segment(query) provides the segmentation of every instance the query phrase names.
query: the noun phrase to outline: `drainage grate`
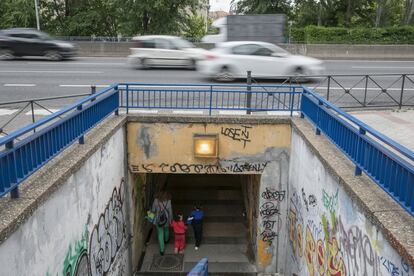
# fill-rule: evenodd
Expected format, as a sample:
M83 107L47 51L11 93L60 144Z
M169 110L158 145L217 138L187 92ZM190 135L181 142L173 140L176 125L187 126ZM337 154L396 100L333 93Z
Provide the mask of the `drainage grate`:
M182 271L183 267L183 255L181 254L166 254L162 256L158 254L154 254L150 269L150 271Z

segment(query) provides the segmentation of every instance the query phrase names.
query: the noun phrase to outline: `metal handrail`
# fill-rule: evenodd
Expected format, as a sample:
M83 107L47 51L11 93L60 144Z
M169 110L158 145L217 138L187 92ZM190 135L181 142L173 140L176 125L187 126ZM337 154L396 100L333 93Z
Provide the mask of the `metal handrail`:
M391 139L377 131L360 120L353 116L347 113L340 108L337 107L326 100L309 89L304 87L304 92L313 96L314 98L325 106L339 114L344 118L350 121L356 125L362 130L370 134L382 142L396 150L400 153L408 158L414 162L414 152L411 150Z
M117 87L117 84L114 84L102 90L95 94L93 94L74 103L50 115L22 128L12 132L8 135L4 137L0 138L0 146L2 146L35 129L40 127L45 124L67 113L92 100L94 100L98 97Z

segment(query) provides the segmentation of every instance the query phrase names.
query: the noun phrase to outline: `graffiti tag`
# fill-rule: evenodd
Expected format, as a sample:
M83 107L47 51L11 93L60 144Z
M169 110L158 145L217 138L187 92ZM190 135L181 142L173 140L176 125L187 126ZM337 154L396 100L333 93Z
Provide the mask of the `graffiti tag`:
M222 127L221 130L221 134L232 139L232 140L242 142L243 144L244 149L247 143L252 141L249 138L250 134L249 129L253 128L251 126L247 126L243 125L239 128L233 128L225 127L227 128Z

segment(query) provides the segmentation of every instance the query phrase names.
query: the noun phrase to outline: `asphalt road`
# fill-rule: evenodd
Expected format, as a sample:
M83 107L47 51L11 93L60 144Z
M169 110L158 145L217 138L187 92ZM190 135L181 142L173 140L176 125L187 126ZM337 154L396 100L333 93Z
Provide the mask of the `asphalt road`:
M168 69L136 70L127 66L125 58L92 58L80 57L74 60L59 62L53 62L34 59L28 60L0 61L0 102L74 94L88 93L92 84L97 85L98 89L112 83L121 82L168 83L209 83L197 71ZM325 60L326 73L333 74L393 74L414 73L414 61L372 61L350 60ZM336 79L343 87L347 88L355 86L353 92L361 98L365 81L360 81L361 77L351 76L353 77L337 77ZM380 91L378 85L385 88L391 85L398 77L386 76L388 77L379 76L374 78L377 84L371 81L367 84L372 91L370 98L374 98ZM331 98L339 99L338 103L353 101L349 95L343 96L343 89L332 80L331 85L336 86L331 91ZM317 86L321 94L326 93L327 80L322 83L312 82L303 84L312 87ZM406 89L404 98L414 94L414 84L408 81L405 83ZM401 80L398 80L388 91L395 94L396 99L400 92ZM53 101L51 106L61 106L69 101ZM281 82L279 81L259 81L259 83L269 84ZM388 100L386 94L384 100Z

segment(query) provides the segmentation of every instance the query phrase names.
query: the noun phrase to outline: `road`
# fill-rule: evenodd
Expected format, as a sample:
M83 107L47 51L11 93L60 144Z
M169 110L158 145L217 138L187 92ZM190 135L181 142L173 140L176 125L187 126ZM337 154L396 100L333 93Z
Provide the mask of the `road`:
M91 58L81 57L71 61L53 62L32 59L32 60L5 61L0 62L0 102L33 98L57 96L70 94L89 93L91 84L101 87L112 83L121 82L166 83L204 83L209 82L196 71L167 69L135 70L126 65L126 58ZM392 73L414 73L414 61L372 61L350 60L327 60L326 65L326 72L330 74L359 74ZM361 78L355 77L341 78L341 84L345 87L351 87ZM377 77L376 80L382 85L391 84L397 77ZM371 82L369 86L378 90L376 84ZM394 90L398 91L400 83L394 84ZM308 86L316 86L316 83L307 83ZM276 81L265 81L267 85ZM364 83L359 83L357 87L363 87ZM326 82L318 86L326 87Z

